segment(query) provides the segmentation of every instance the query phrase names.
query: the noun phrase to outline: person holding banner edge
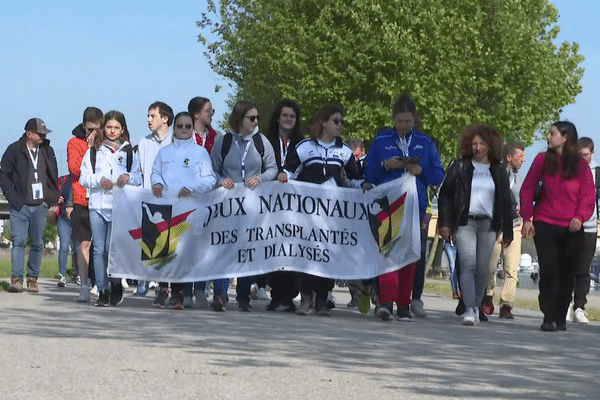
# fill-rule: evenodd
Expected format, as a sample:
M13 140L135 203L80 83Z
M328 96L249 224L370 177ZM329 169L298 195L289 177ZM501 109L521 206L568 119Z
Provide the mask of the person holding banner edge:
M257 105L251 101L241 100L236 103L229 118L230 130L227 134L217 138L211 153L211 158L217 181L217 187L221 186L227 189L233 189L237 183L243 184L247 189L253 189L265 181L274 180L277 174L277 168L273 148L265 136L258 132L259 113ZM253 278L254 277L238 277L236 289L238 305L238 310L247 312L251 311L250 298L250 288ZM211 307L216 311L223 311L228 300L226 291L218 293L216 289ZM225 280L213 280L215 287L223 285ZM258 142L262 148L257 148Z
M330 104L320 108L315 115L311 129L311 138L305 139L289 150L285 164L285 170L278 175L278 180L283 183L291 179L325 185L360 187L364 185L370 186L361 177L351 149L342 141L343 117L341 107ZM334 288L334 280L301 273L301 304L295 312L299 315L307 315L315 311L322 316L329 316L330 312L327 306L327 294ZM313 291L316 295L314 310L312 303Z
M287 99L283 99L276 106L269 123L267 133L267 137L272 144L279 173L283 172L289 149L293 148L304 138L301 129L301 112L299 106L295 101ZM296 307L292 299L297 296L299 292L299 277L297 273L290 271L276 271L269 274L269 284L271 288L271 296L272 300L265 310L270 311L274 311L280 306L285 306L284 311L291 312L296 312Z
M192 116L187 112L180 112L174 117L173 142L168 146L161 148L154 161L151 178L153 194L157 197L162 197L164 191L176 193L178 198L187 197L193 194L202 194L212 190L216 181L209 154L205 148L197 145L193 138L193 131ZM182 294L185 283L171 283L172 296L171 307L178 310L184 310ZM204 296L203 290L200 295Z
M415 129L416 107L410 96L405 92L396 101L393 107L392 116L394 127L385 129L373 140L364 170L365 179L375 185L391 181L409 173L415 176L419 203L419 213L421 222L423 221L429 201L427 185L440 185L444 177L444 171L436 145L431 138ZM379 277L380 292L379 297L380 306L376 309L376 316L384 320L388 320L392 314L393 301L397 303L398 311L398 319L404 321L411 321L412 317L410 312L411 294L417 263L412 263L399 270L385 274ZM417 315L426 316L419 292L419 298L413 299L413 312ZM424 256L426 243L421 242L421 261L424 269Z

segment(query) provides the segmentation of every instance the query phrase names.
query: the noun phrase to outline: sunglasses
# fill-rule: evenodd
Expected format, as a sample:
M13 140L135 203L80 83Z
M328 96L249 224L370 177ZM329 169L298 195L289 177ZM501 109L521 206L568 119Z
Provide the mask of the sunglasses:
M192 128L192 124L176 124L176 127L179 129L183 129L183 128L187 129L191 129Z
M252 116L246 116L243 118L247 118L252 122L259 121L259 115L254 116L254 115Z
M101 129L99 128L88 128L86 129L89 134L93 133L94 131L98 131Z
M341 125L339 124L343 125L344 124L344 120L343 119L339 119L335 118L336 119L332 119L332 122L336 125Z

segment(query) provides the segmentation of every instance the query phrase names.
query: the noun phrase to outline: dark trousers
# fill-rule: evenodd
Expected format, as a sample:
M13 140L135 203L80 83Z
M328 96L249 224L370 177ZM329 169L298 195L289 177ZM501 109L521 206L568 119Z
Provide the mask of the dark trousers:
M335 282L333 279L325 278L320 277L302 273L300 276L301 291L303 295L311 297L314 291L316 295L316 302L325 302L327 298L327 293L333 289Z
M181 294L181 293L184 288L185 284L183 283L171 283L171 286L172 294ZM170 283L166 282L159 282L159 288L162 289L168 289Z
M253 282L257 284L259 288L265 288L269 282L268 281L269 274L261 274L263 275L258 275L253 277Z
M269 274L269 284L271 287L271 297L274 302L286 305L291 304L293 300L299 293L299 278L298 273L290 271L276 271Z
M579 263L583 242L583 230L576 232L569 232L568 228L554 225L539 221L534 221L535 233L534 238L540 269L539 292L539 302L540 308L544 315L544 322L564 324L573 289L576 269Z
M582 248L580 261L575 272L574 295L574 309L580 308L584 309L587 301L586 297L589 291L590 285L590 266L595 254L597 236L596 232L584 232L583 235L583 248Z
M413 283L412 298L414 300L420 299L423 292L425 280L426 256L426 249L428 234L428 228L431 217L428 213L421 222L421 258L417 261L414 273Z

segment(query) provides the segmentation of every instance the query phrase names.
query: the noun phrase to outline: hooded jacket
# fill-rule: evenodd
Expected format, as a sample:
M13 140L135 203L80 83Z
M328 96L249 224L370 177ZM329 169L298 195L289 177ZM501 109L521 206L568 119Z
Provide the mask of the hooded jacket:
M69 140L67 147L67 156L68 168L71 175L71 179L73 191L73 204L88 208L89 203L87 195L87 190L80 183L82 161L88 149L88 146L85 129L81 123L73 129L72 133L74 137Z

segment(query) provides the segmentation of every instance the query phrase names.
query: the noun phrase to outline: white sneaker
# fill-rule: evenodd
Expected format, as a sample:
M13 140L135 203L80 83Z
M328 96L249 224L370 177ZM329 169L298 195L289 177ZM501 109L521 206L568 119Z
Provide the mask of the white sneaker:
M252 300L257 300L258 298L258 293L259 289L257 284L256 283L252 283L250 289L250 296Z
M124 289L128 289L129 287L128 282L127 284L127 279L123 278L121 280L121 284L123 288Z
M412 300L411 309L412 312L415 316L420 317L425 317L428 315L427 314L423 306L423 304L422 300L418 299L414 300Z
M58 287L65 287L66 285L66 276L61 275L57 284Z
M573 321L573 304L572 302L569 306L566 317L566 321L571 322Z
M335 297L333 296L331 291L330 290L327 294L326 306L328 309L332 309L335 308Z
M269 298L264 288L260 288L258 291L258 295L257 296L258 300L269 300Z
M576 323L585 324L589 324L589 321L584 312L585 311L580 308L578 308L574 311L572 321Z
M90 290L90 295L93 296L98 297L99 295L98 289L96 285L94 285Z
M462 324L468 326L473 326L477 324L479 318L478 317L478 313L476 308L470 307L466 310L466 311L464 315Z
M148 288L150 289L154 289L158 287L158 284L154 281L150 281L148 284Z

